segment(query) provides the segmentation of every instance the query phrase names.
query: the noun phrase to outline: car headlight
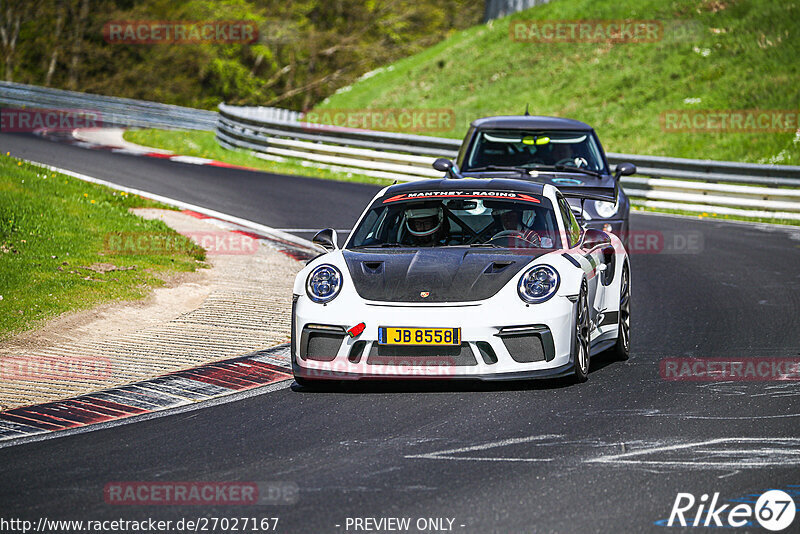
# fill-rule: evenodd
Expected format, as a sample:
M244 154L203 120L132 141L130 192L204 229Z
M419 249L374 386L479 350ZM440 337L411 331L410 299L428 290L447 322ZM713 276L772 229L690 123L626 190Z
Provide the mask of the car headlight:
M597 214L604 218L611 218L617 213L618 209L618 204L615 202L598 201L594 201L594 208Z
M309 298L313 301L319 303L325 303L334 299L340 292L342 285L342 274L334 265L324 264L319 266L312 270L307 279L306 288Z
M540 303L545 301L552 297L556 292L560 283L560 277L555 269L546 265L539 265L528 270L521 276L518 286L518 292L521 299L528 303Z

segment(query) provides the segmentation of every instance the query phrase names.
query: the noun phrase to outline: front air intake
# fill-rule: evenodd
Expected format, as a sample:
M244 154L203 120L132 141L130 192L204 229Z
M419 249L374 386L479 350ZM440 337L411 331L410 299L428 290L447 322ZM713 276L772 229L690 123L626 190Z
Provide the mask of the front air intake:
M490 343L484 341L480 341L476 343L476 347L477 347L485 364L489 365L497 363L497 357L495 352Z
M320 361L332 361L337 355L346 335L344 328L333 325L306 325L301 333L300 354L301 359Z
M367 357L367 363L371 365L417 366L440 366L444 367L473 366L477 365L477 361L473 352L468 343L464 342L459 346L399 346L373 344Z
M508 327L504 328L496 335L501 338L512 359L519 363L530 363L544 361L550 361L555 358L555 349L552 334L545 325L532 325L530 326Z
M348 360L352 363L357 363L360 361L367 343L366 341L360 340L353 344L348 355Z

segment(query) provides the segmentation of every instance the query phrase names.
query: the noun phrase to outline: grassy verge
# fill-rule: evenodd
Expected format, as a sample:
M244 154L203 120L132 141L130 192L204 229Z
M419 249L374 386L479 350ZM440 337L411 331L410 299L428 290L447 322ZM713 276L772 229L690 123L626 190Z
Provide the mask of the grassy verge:
M286 162L275 162L259 158L244 150L229 150L220 146L215 137L215 132L148 129L141 130L127 130L124 134L124 139L144 146L168 150L178 154L212 159L231 164L249 167L277 174L285 174L354 182L358 182L389 186L393 181L352 173L345 173L303 165L300 159L286 158Z
M70 311L89 308L102 302L143 298L154 287L163 285L163 277L171 273L195 270L205 258L204 250L187 241L162 222L145 220L127 211L135 207L167 207L155 202L86 182L0 155L0 308L0 339L33 327L42 320ZM169 253L122 255L112 253L106 245L111 236L141 234L173 237L179 245Z
M684 216L701 219L726 220L765 223L792 226L800 226L800 221L796 220L775 218L749 217L735 215L721 214L710 212L698 212L682 210L648 207L635 204L631 206L632 211L659 213L664 213Z

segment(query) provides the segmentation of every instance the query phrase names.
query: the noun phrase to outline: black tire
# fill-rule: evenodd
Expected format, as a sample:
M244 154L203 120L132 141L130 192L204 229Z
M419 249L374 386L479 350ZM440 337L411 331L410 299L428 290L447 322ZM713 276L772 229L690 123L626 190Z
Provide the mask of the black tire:
M629 359L630 345L630 279L629 266L626 262L623 267L621 282L620 301L618 335L617 340L612 349L613 358L619 361L625 361Z
M587 381L588 377L590 360L589 345L589 336L590 330L588 300L587 296L588 290L587 282L584 280L582 284L577 303L576 312L575 330L573 344L573 380L577 383L582 383Z

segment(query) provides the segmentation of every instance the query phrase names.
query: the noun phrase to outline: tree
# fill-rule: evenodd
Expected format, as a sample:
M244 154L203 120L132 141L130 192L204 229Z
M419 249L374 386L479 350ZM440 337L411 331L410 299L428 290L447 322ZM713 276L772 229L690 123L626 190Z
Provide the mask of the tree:
M309 108L367 72L432 45L452 32L478 22L482 13L481 3L465 0L204 0L0 0L0 36L2 40L2 66L5 76L29 83L213 109L221 101L237 104L276 105L300 110ZM181 21L246 20L258 24L259 42L243 44L123 44L105 41L102 33L105 23L117 21Z
M4 65L4 79L12 82L14 74L14 65L21 25L26 19L30 9L35 6L36 2L28 2L16 0L0 0L0 43L2 44Z

